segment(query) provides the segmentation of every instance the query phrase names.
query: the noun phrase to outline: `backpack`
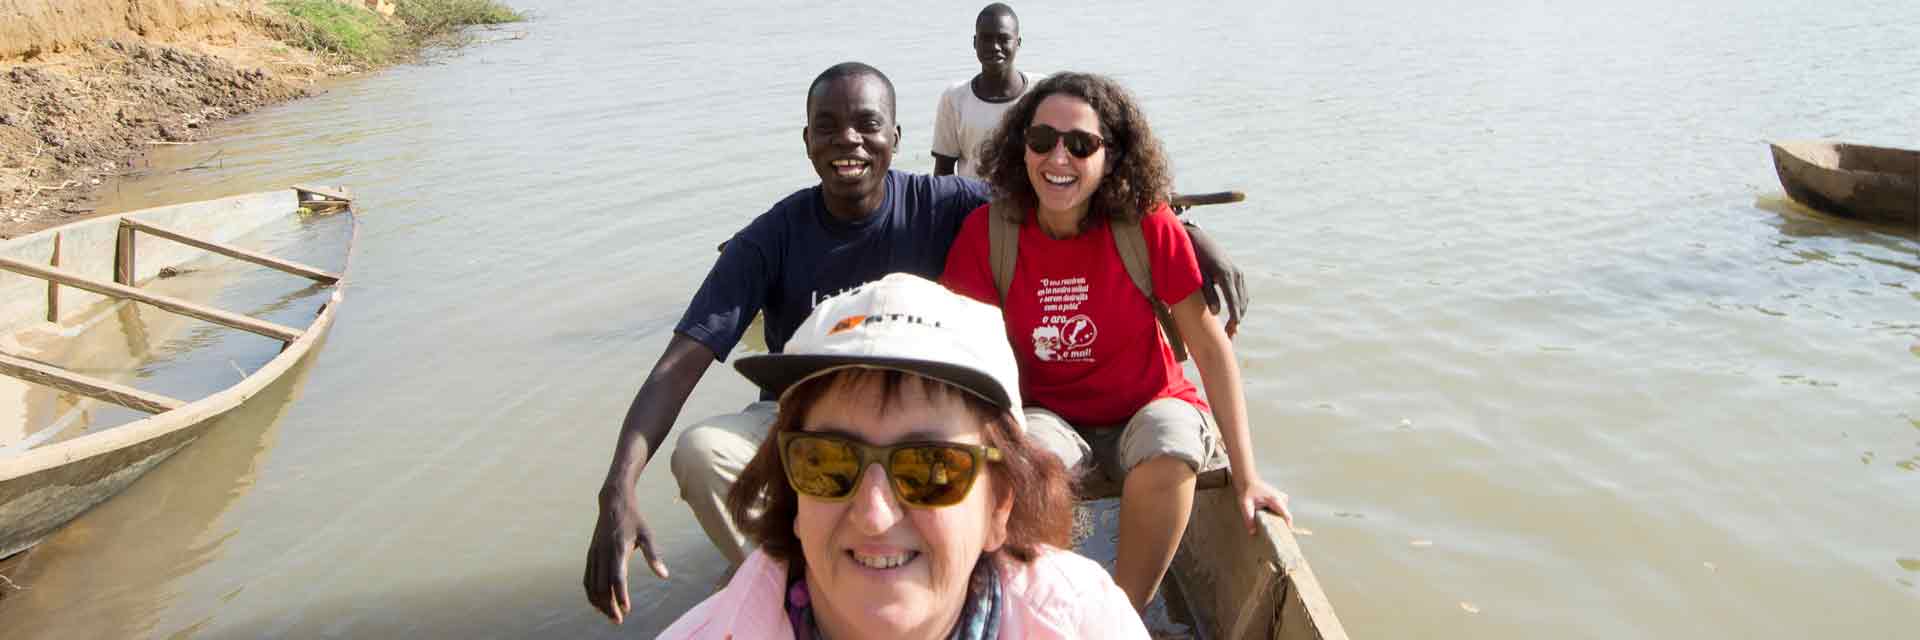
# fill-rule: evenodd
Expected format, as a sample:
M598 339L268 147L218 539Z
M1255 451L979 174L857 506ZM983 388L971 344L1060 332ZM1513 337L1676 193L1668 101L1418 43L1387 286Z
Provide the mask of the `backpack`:
M1163 335L1173 351L1177 362L1184 362L1189 357L1184 342L1169 309L1154 293L1149 256L1140 220L1128 221L1110 220L1116 249L1130 278L1152 307ZM1024 218L1024 212L1016 204L996 199L990 205L988 225L990 264L999 298L1003 307L1010 287L1018 255L1020 220Z

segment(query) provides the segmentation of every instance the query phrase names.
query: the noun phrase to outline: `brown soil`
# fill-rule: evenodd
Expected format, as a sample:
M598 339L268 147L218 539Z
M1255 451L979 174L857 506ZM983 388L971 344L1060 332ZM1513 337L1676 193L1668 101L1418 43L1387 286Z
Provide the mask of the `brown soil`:
M142 153L157 145L191 143L209 123L307 94L316 78L354 71L281 43L278 37L291 32L287 19L258 0L113 0L70 3L63 0L0 0L0 15L13 14L0 23L0 239L58 225L94 212L90 199L99 187L128 171Z

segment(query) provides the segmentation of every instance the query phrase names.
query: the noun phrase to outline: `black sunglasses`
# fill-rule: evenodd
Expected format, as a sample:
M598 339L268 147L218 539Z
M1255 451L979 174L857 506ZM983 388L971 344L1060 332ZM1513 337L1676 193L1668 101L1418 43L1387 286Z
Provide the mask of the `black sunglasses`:
M1076 158L1085 159L1104 146L1104 140L1098 135L1078 130L1062 132L1047 125L1033 125L1026 130L1025 137L1027 148L1037 154L1046 154L1051 152L1061 140L1065 142L1068 152Z

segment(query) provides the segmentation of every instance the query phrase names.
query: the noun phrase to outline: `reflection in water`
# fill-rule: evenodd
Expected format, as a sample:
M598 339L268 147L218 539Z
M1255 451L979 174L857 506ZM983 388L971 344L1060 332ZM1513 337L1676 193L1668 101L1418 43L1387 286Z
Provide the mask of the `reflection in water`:
M152 352L148 329L141 318L141 306L133 303L122 302L114 305L116 315L119 321L119 331L126 337L127 354L134 354L135 361L144 360Z
M5 620L8 638L114 638L152 635L163 613L182 595L170 583L218 557L225 540L237 530L238 523L222 523L220 516L231 504L249 492L272 444L280 417L295 399L314 359L310 357L238 409L212 423L198 440L181 450L115 497L84 514L0 571L24 588L0 599L0 620Z
M1835 236L1874 243L1889 248L1901 246L1897 238L1903 235L1920 238L1920 231L1901 226L1879 224L1831 215L1805 206L1787 197L1781 192L1759 195L1754 200L1754 207L1778 214L1781 218L1778 226L1782 233L1795 237Z
M1900 269L1920 276L1920 260L1914 261L1907 261L1870 256L1857 252L1850 252L1849 255L1884 266ZM1920 258L1919 254L1906 253L1905 255L1911 258ZM1899 283L1887 283L1891 286L1897 286Z

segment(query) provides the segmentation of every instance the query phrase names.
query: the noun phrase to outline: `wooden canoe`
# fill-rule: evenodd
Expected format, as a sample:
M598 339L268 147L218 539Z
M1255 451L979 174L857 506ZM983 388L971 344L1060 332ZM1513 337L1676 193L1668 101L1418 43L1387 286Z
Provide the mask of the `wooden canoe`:
M1348 637L1291 531L1279 517L1262 512L1256 534L1249 535L1242 522L1227 469L1204 472L1197 478L1195 500L1189 523L1162 590L1166 597L1181 600L1181 609L1190 615L1200 637L1215 640L1344 640ZM1098 478L1085 480L1079 491L1083 500L1118 497L1120 486Z
M1920 152L1908 150L1817 140L1773 142L1771 150L1777 174L1788 195L1801 204L1829 214L1871 222L1915 228L1920 224Z
M203 435L207 427L250 400L304 360L323 339L342 301L357 225L344 189L300 187L93 218L0 242L0 435L14 441L0 441L0 559L28 549L86 510L116 495L139 477ZM279 353L232 384L196 400L178 399L48 363L26 345L41 345L44 353L57 353L60 340L136 302L188 317L255 333L281 343ZM247 261L312 281L327 297L306 327L289 327L152 292L153 279L210 254ZM345 212L342 270L332 273L228 244L252 231L305 212ZM130 422L57 440L43 436L94 410L124 409L149 413ZM147 338L129 334L122 365L138 368Z

